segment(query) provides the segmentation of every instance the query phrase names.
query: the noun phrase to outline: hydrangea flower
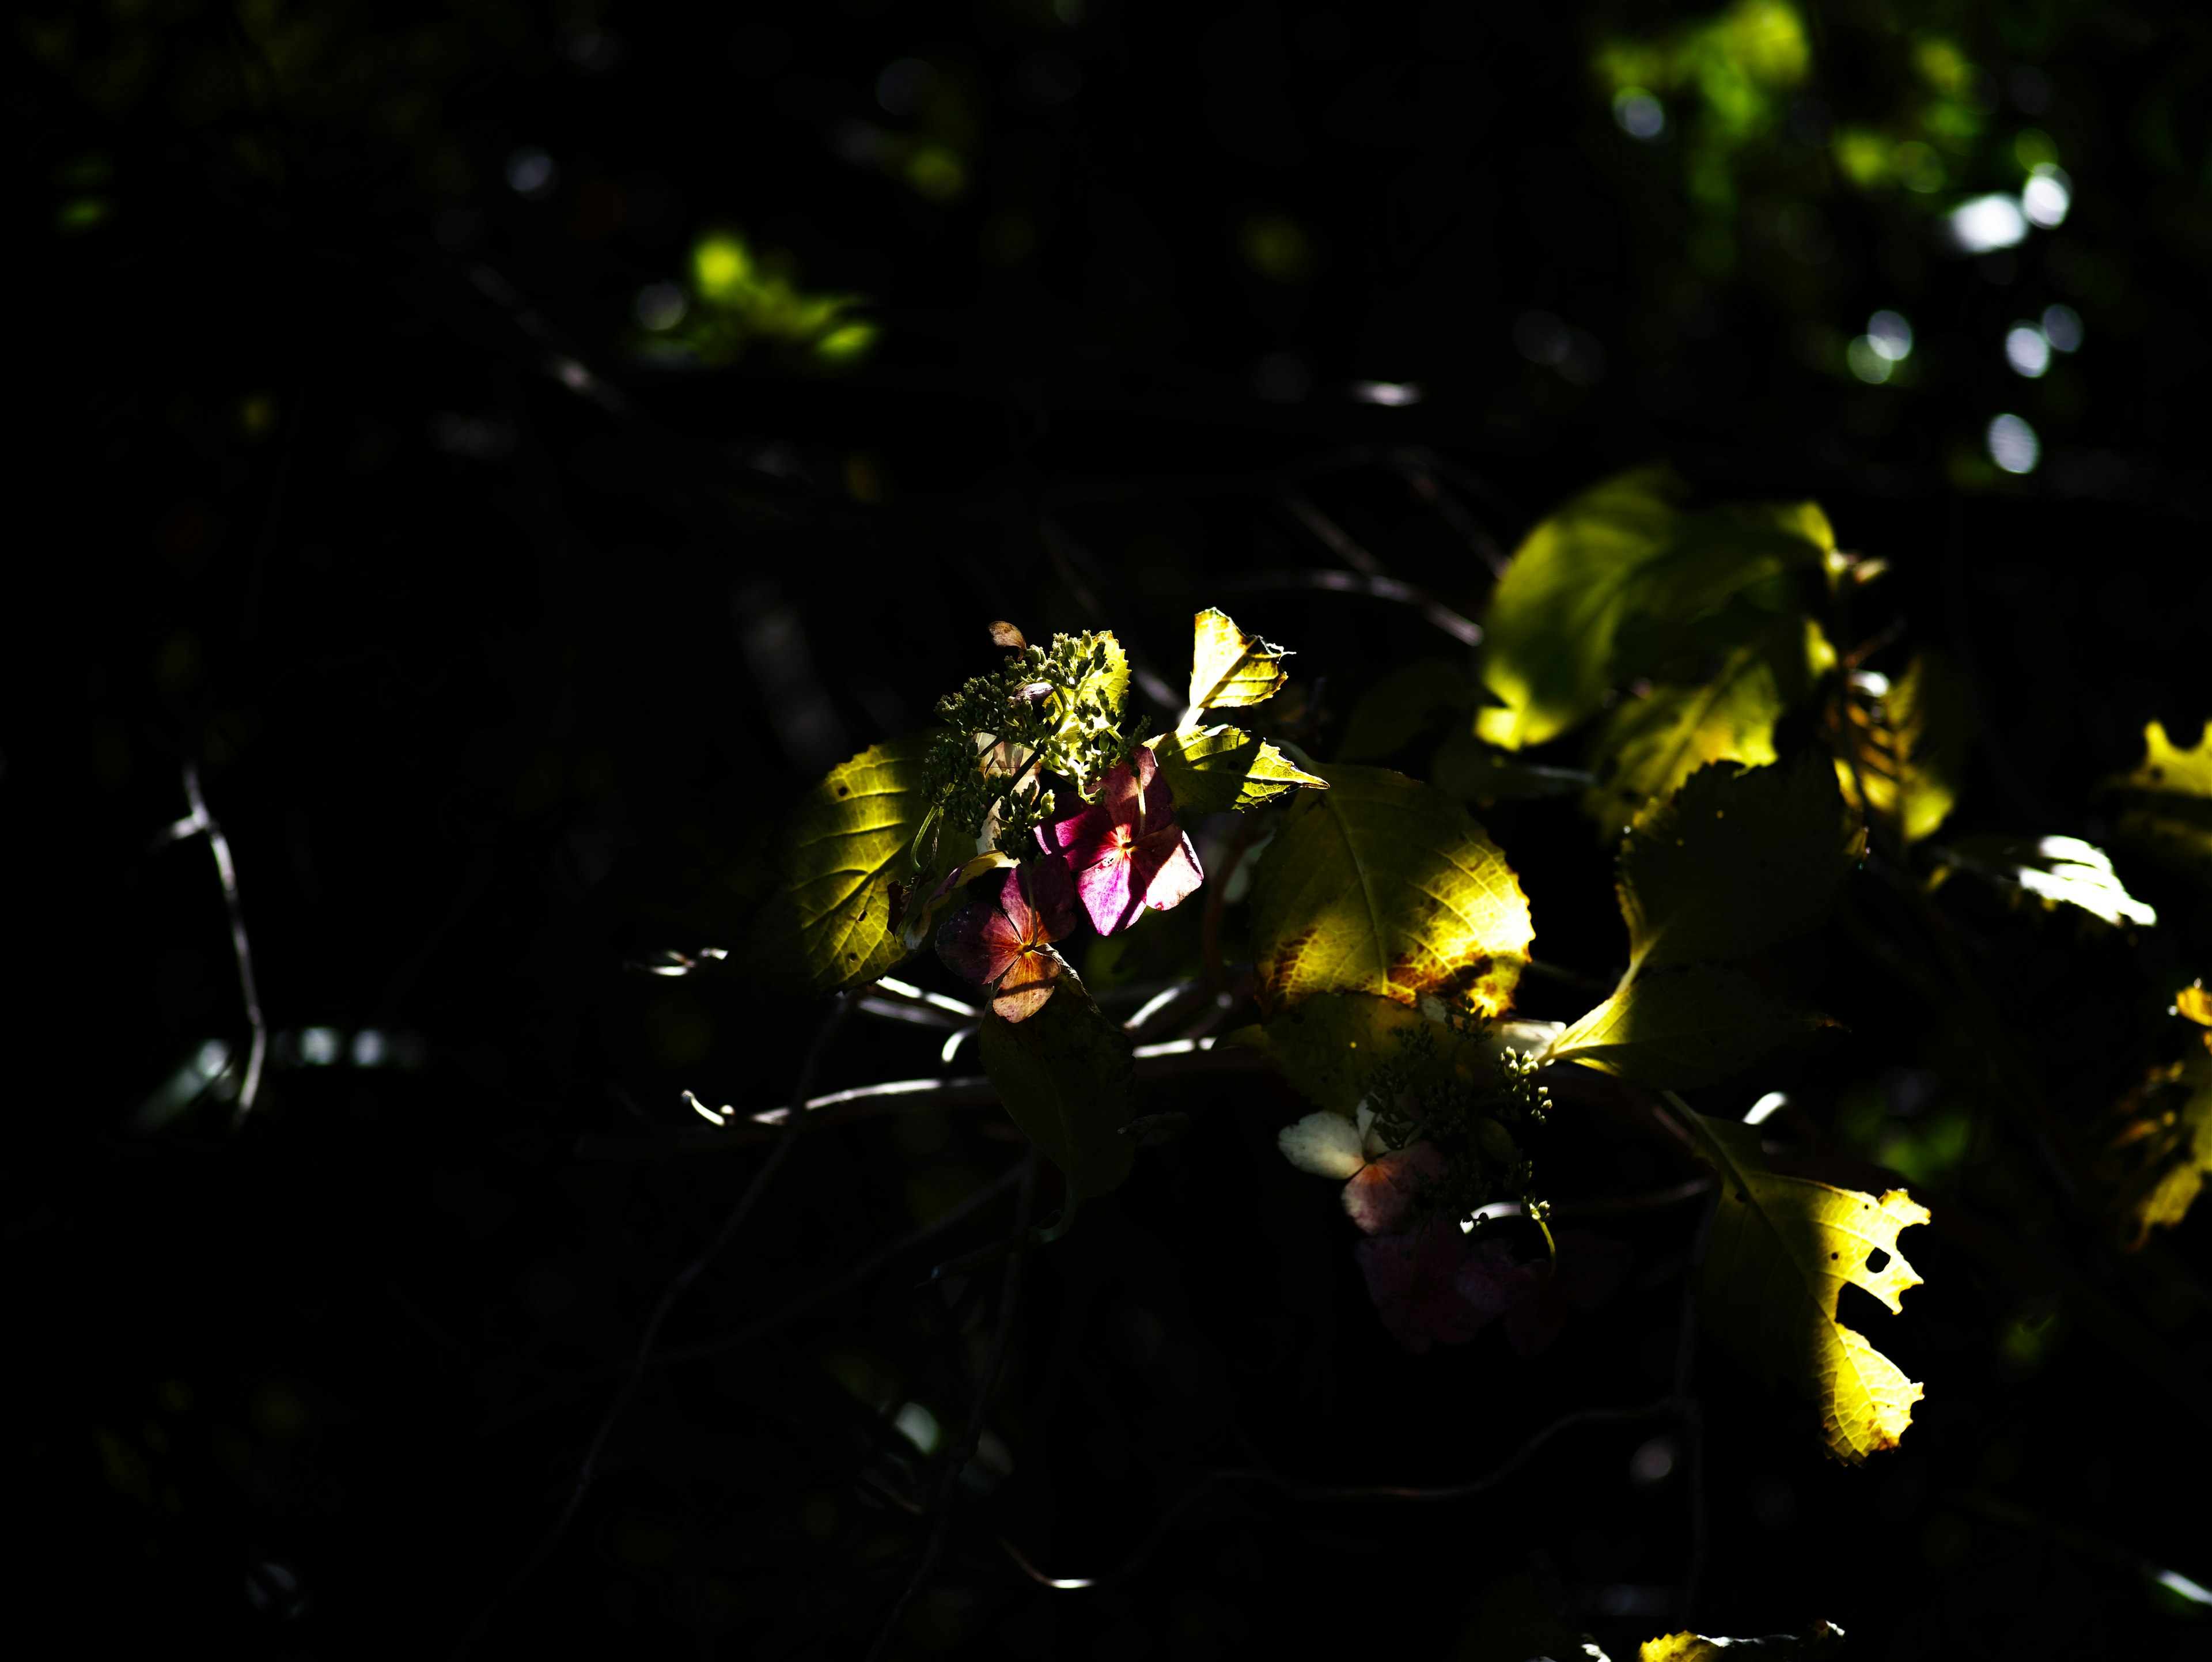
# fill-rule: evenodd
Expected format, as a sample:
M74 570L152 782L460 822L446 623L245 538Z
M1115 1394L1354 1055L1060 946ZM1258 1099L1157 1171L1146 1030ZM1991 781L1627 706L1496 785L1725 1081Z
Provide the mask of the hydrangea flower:
M964 979L996 990L991 1008L1005 1020L1017 1023L1036 1014L1050 998L1065 965L1050 943L1073 933L1079 916L1074 886L1066 866L1048 861L1006 870L994 898L971 904L946 921L938 932L937 950L941 959Z
M1205 877L1190 841L1174 819L1171 791L1158 772L1152 750L1141 747L1101 778L1097 801L1038 829L1037 838L1046 852L1064 862L1092 923L1101 935L1112 934L1133 923L1141 909L1170 910L1200 887Z
M1507 1338L1522 1357L1534 1356L1549 1347L1566 1324L1570 1306L1590 1308L1609 1297L1632 1254L1623 1244L1581 1230L1562 1230L1555 1237L1556 1256L1548 1267L1541 1261L1519 1263L1507 1241L1492 1239L1473 1248L1460 1264L1453 1282L1459 1296L1475 1314L1480 1325L1502 1316Z
M1354 1252L1385 1327L1411 1352L1423 1355L1433 1342L1460 1343L1468 1342L1486 1320L1461 1295L1455 1282L1474 1248L1452 1219L1437 1215L1424 1230L1362 1240Z
M1310 1115L1279 1133L1279 1147L1293 1165L1318 1175L1346 1178L1341 1201L1348 1215L1369 1235L1395 1234L1404 1228L1415 1196L1446 1174L1447 1160L1433 1144L1421 1140L1396 1151L1388 1150L1373 1133L1374 1110L1363 1103L1354 1120L1328 1111Z

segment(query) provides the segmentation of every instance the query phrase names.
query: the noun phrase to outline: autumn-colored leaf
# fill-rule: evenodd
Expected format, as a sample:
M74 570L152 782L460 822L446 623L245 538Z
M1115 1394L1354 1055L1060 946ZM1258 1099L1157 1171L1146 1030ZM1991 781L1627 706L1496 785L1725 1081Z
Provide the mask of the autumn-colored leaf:
M978 1034L979 1054L986 1072L1017 1125L1065 1174L1071 1195L1081 1197L1106 1193L1127 1178L1133 1156L1133 1142L1120 1132L1134 1117L1133 1040L1121 1025L1103 1014L1073 970L1062 968L1050 1001L1018 1025L987 1012Z
M786 827L779 886L756 922L746 947L746 965L755 974L821 993L866 983L894 967L908 952L891 924L890 889L896 865L916 836L927 807L923 786L927 736L915 736L876 746L836 767L799 802Z
M1739 971L1696 964L1662 974L1639 978L1584 1015L1553 1040L1545 1057L1550 1062L1577 1062L1658 1088L1692 1088L1729 1076L1788 1038L1832 1023L1829 1019L1773 997Z
M1838 1318L1838 1299L1845 1283L1858 1287L1899 1313L1901 1292L1921 1282L1897 1245L1901 1229L1929 1221L1929 1213L1900 1190L1878 1196L1769 1171L1756 1128L1683 1111L1698 1153L1718 1174L1721 1188L1697 1280L1698 1306L1710 1327L1768 1378L1790 1379L1820 1411L1824 1444L1832 1457L1851 1465L1899 1443L1923 1389Z
M2105 1127L2105 1148L2096 1167L2123 1246L2133 1251L2146 1245L2153 1228L2172 1228L2184 1221L2212 1175L2212 1032L2203 1035L2206 1044L2179 1061L2157 1067L2114 1107Z
M1330 788L1302 794L1255 870L1251 898L1256 989L1262 1010L1272 1016L1321 993L1363 993L1412 1005L1425 992L1463 993L1487 1014L1508 1008L1533 935L1527 898L1503 855L1463 807L1429 786L1389 770L1333 763L1314 768Z
M1208 813L1245 811L1264 805L1294 787L1327 788L1325 782L1292 764L1274 745L1224 723L1207 728L1189 727L1150 742L1160 777L1168 782L1176 814L1194 824Z
M1895 683L1876 696L1844 691L1829 710L1826 734L1838 779L1846 802L1893 826L1904 843L1915 843L1935 832L1952 812L1963 786L1974 725L1971 691L1957 663L1935 649L1922 649Z
M1195 614L1193 665L1189 684L1189 712L1192 716L1216 708L1243 708L1266 703L1284 685L1288 674L1278 667L1289 652L1242 630L1224 612L1211 608Z
M2132 773L2107 778L2100 787L2100 793L2117 794L2121 803L2116 829L2119 837L2201 879L2212 882L2212 723L2208 723L2195 749L2183 750L2169 740L2162 724L2154 721L2145 728L2145 758Z
M1631 975L1668 965L1744 957L1813 928L1826 916L1839 883L1863 855L1866 833L1840 799L1833 776L1816 756L1808 753L1771 767L1743 770L1729 763L1711 764L1692 775L1671 800L1644 810L1623 841L1618 865L1619 898L1631 934Z

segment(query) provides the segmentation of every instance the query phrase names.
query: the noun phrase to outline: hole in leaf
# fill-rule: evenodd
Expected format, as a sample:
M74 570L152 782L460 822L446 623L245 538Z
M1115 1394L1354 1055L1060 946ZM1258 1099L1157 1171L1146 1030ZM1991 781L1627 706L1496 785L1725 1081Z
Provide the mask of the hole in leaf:
M1868 1269L1872 1272L1879 1273L1886 1268L1890 1260L1890 1255L1886 1250L1877 1247L1870 1252L1867 1263Z

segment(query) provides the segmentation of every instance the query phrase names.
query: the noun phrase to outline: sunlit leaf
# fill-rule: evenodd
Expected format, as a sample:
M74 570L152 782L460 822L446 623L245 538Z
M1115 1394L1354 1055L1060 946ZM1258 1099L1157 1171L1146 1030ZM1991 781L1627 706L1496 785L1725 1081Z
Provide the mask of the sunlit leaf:
M1356 761L1385 758L1395 753L1446 712L1471 709L1478 694L1474 682L1462 664L1441 657L1426 657L1405 663L1384 673L1355 703L1337 752L1337 760Z
M866 983L891 969L908 952L890 923L889 888L898 862L919 831L927 804L922 785L927 737L915 736L880 744L839 765L801 799L785 831L779 887L757 921L747 945L746 966L756 974L820 993Z
M1286 790L1299 786L1326 788L1325 782L1290 763L1273 745L1230 725L1218 725L1208 728L1188 727L1151 742L1160 776L1168 782L1177 817L1193 825L1207 813L1251 809L1272 801Z
M1624 838L1618 864L1620 899L1631 934L1632 972L1692 961L1741 958L1811 928L1822 920L1842 880L1863 855L1866 833L1840 799L1832 773L1809 752L1773 766L1742 770L1728 763L1709 764L1692 775L1671 800L1646 808Z
M1360 1100L1367 1078L1376 1063L1401 1055L1404 1039L1425 1024L1425 1017L1415 1009L1382 996L1322 992L1272 1016L1254 1035L1291 1085L1314 1102L1335 1113L1349 1117Z
M1576 1061L1656 1087L1688 1088L1729 1077L1786 1039L1832 1023L1828 1019L1778 999L1736 971L1695 964L1671 972L1639 978L1570 1026L1553 1040L1545 1056L1549 1062Z
M1594 776L1581 770L1536 765L1520 762L1479 740L1465 728L1454 728L1440 744L1431 763L1431 783L1458 801L1530 800L1578 794L1592 787Z
M2102 849L2070 836L2027 839L1977 835L1932 849L1942 872L1961 871L1980 880L2013 900L2053 910L2063 905L2112 925L2130 924L2149 927L2158 922L2155 909L2130 896Z
M1844 695L1829 715L1827 735L1844 800L1856 809L1863 798L1873 816L1893 825L1908 844L1936 831L1952 812L1962 788L1974 727L1971 691L1961 669L1944 654L1923 648L1887 692L1875 698Z
M1041 1009L1017 1025L986 1013L977 1038L981 1063L1017 1126L1063 1172L1073 1196L1085 1196L1106 1193L1124 1181L1131 1167L1134 1141L1120 1132L1134 1117L1133 1039L1120 1024L1103 1015L1073 970L1061 970L1054 995Z
M1791 1380L1820 1409L1825 1447L1838 1461L1857 1465L1871 1453L1896 1446L1923 1391L1838 1317L1838 1300L1845 1283L1858 1287L1899 1314L1901 1292L1921 1282L1898 1246L1901 1229L1929 1221L1929 1213L1900 1190L1876 1196L1768 1170L1755 1127L1686 1113L1697 1148L1721 1178L1721 1189L1695 1285L1699 1310L1711 1329L1768 1378Z
M1622 699L1602 728L1593 754L1597 784L1583 795L1583 810L1597 821L1602 836L1618 834L1649 801L1668 798L1698 766L1720 760L1760 767L1777 760L1773 729L1784 708L1772 667L1757 648L1743 648L1729 656L1712 681L1698 685L1658 685L1644 699Z
M1247 707L1265 703L1285 684L1288 673L1278 667L1291 654L1243 630L1224 612L1211 608L1195 614L1193 664L1189 685L1189 711L1194 715L1212 709Z
M1819 1622L1803 1635L1778 1635L1744 1639L1712 1639L1686 1631L1644 1641L1638 1650L1638 1662L1732 1662L1746 1654L1762 1662L1826 1662L1841 1653L1844 1630L1826 1622Z
M2212 882L2212 723L2208 723L2196 748L2185 751L2172 743L2160 723L2152 722L2145 729L2146 756L2133 772L2105 780L2100 792L2118 794L2121 805L2116 829L2119 837L2201 879Z
M1500 706L1479 712L1474 730L1484 740L1510 750L1540 743L1597 712L1610 685L1654 665L1619 650L1632 619L1654 625L1642 650L1647 654L1666 652L1668 632L1729 601L1733 596L1802 567L1817 570L1835 544L1825 517L1814 504L1753 504L1691 512L1680 506L1687 490L1670 467L1642 467L1603 482L1566 503L1530 532L1497 589L1486 619L1483 679Z
M1364 993L1411 1005L1425 992L1463 993L1484 1011L1496 1014L1508 1007L1533 934L1527 898L1502 854L1463 807L1427 785L1388 770L1350 764L1316 764L1329 789L1302 794L1254 872L1250 919L1259 1001L1271 1015L1319 993Z

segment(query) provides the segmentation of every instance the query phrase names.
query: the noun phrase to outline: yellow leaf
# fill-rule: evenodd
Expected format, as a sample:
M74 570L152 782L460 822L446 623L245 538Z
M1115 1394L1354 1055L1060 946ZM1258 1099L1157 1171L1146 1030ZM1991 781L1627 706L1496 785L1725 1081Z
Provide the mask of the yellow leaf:
M1224 612L1211 608L1195 614L1193 666L1189 685L1189 707L1192 715L1215 708L1248 707L1266 702L1285 684L1288 674L1277 666L1289 653L1241 630Z
M1686 1631L1644 1641L1638 1650L1638 1662L1731 1662L1747 1653L1768 1662L1821 1662L1840 1651L1844 1631L1827 1622L1819 1622L1802 1636L1779 1635L1752 1639L1711 1639Z
M2200 979L2177 993L2174 1008L2177 1014L2200 1026L2212 1028L2212 990L2208 990Z
M1259 1002L1271 1016L1320 993L1363 993L1410 1005L1429 992L1464 994L1492 1015L1508 1008L1533 935L1527 898L1504 855L1463 807L1432 788L1389 770L1334 763L1315 766L1329 789L1303 793L1254 870L1251 922Z
M747 945L747 965L754 973L821 993L866 983L893 968L907 953L890 920L890 886L896 861L915 838L925 813L923 776L928 737L921 735L879 744L841 764L802 798L788 824L780 886L757 920Z
M1175 810L1187 825L1194 826L1197 819L1213 813L1247 810L1261 806L1293 787L1327 788L1323 781L1291 764L1274 745L1226 724L1207 728L1188 727L1150 742L1162 777L1168 782Z
M2212 880L2212 723L2208 723L2197 747L2185 752L2172 743L2160 723L2152 722L2145 729L2146 753L2143 762L2130 774L2107 778L2099 789L2121 795L2123 806L2116 827L2119 837L2203 879Z
M2141 1250L2153 1228L2175 1227L2184 1221L2212 1171L2212 1035L2207 1033L2205 1046L2182 1061L2159 1067L2117 1105L2108 1122L2109 1135L2097 1170L2120 1226L2120 1244L2129 1251Z
M1923 1391L1859 1334L1838 1322L1838 1299L1845 1283L1859 1287L1899 1313L1901 1293L1921 1282L1897 1246L1900 1230L1929 1221L1929 1213L1900 1190L1876 1196L1768 1171L1756 1128L1686 1113L1698 1151L1721 1178L1721 1191L1696 1283L1699 1308L1711 1328L1770 1378L1790 1379L1819 1408L1826 1451L1844 1464L1861 1464L1869 1453L1896 1446ZM1869 1265L1876 1256L1886 1260L1879 1270Z
M1893 824L1905 843L1914 843L1934 832L1951 813L1962 788L1974 725L1970 693L1963 673L1943 654L1923 649L1889 691L1872 701L1844 696L1829 713L1827 734L1840 788L1850 806Z

